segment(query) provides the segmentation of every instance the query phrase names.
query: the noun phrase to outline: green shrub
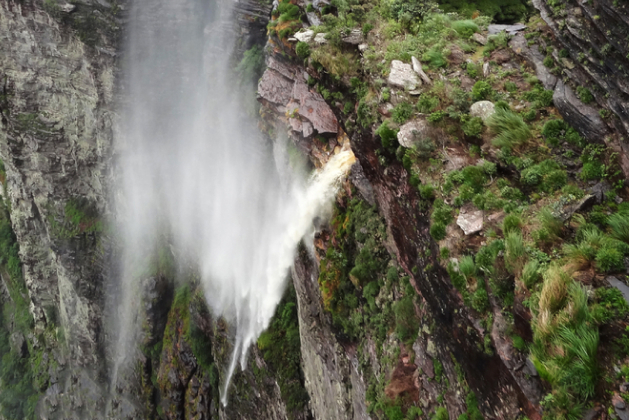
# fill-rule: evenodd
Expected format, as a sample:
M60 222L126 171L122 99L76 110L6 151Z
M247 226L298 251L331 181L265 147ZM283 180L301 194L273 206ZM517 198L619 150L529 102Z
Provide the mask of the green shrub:
M452 213L452 208L445 204L444 200L436 200L433 205L433 210L431 216L431 220L436 222L440 222L446 225L450 224L453 220Z
M472 117L465 122L462 126L462 129L465 135L471 137L478 137L481 135L483 128L483 120L479 117Z
M422 93L417 103L417 108L419 112L424 113L430 113L436 109L439 105L439 100L438 98L425 93Z
M461 172L465 184L471 187L475 193L481 192L484 187L487 177L484 170L480 167L476 166L466 166Z
M514 82L508 81L507 80L504 84L504 89L508 92L513 93L517 91L518 90L517 86Z
M449 414L446 408L442 407L440 407L435 411L435 415L434 415L431 420L449 420Z
M428 116L427 120L432 123L436 123L441 121L447 115L445 111L437 111L432 113Z
M521 114L523 119L528 122L534 121L537 117L537 111L533 109L531 109Z
M310 46L305 42L301 42L301 41L297 43L295 50L298 57L304 60L310 56Z
M389 128L387 121L384 121L376 131L375 133L380 136L382 145L385 149L392 148L397 148L398 144L397 137L397 131Z
M491 96L493 92L491 85L484 81L477 81L472 88L472 95L473 99L478 101L480 100L484 100Z
M486 123L496 137L492 140L492 144L497 147L511 149L524 144L530 139L531 135L529 128L520 116L508 110L499 108L487 119Z
M578 86L576 89L576 93L578 97L584 104L588 104L594 101L594 97L589 89L582 86Z
M624 269L624 261L622 253L617 250L618 249L604 247L599 250L596 255L596 265L598 269L604 272L609 272L620 271Z
M521 179L523 183L533 186L539 186L540 190L547 192L552 192L564 186L567 181L567 175L565 171L561 169L560 165L554 160L549 159L525 169L521 172Z
M586 181L593 180L597 180L601 178L604 173L604 168L602 163L598 161L589 162L584 164L580 173L579 176L582 180Z
M422 55L422 60L428 64L432 68L439 68L447 66L447 62L440 49L436 48L432 48Z
M420 323L415 311L415 307L413 301L412 296L406 296L394 304L394 309L396 324L396 333L401 341L406 342L413 342L417 336L420 327Z
M419 189L420 195L423 199L428 200L433 200L435 197L435 187L429 184L424 184L419 186Z
M412 116L413 112L413 108L411 104L407 102L401 102L392 109L391 113L393 121L399 124L403 124Z
M431 236L436 240L439 241L445 238L446 236L446 227L443 223L437 222L432 224L431 223L430 232Z

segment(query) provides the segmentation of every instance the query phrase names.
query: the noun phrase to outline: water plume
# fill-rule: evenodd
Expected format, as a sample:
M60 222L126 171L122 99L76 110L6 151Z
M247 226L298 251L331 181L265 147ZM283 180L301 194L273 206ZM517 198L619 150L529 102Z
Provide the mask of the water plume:
M150 271L147 265L163 237L168 237L168 252L198 269L208 305L215 315L224 317L236 330L233 356L223 385L222 402L226 405L229 383L238 362L244 367L248 348L267 327L282 296L298 242L312 229L312 221L331 202L341 179L355 160L351 150L344 150L331 158L328 164L308 181L291 173L284 139L279 138L272 144L261 136L253 119L245 115L243 99L237 93L230 58L236 42L232 29L232 2L217 0L135 0L130 11L124 70L125 103L122 126L117 140L121 166L120 191L116 201L117 214L123 238L122 285L116 308L118 338L114 355L113 385L118 371L134 348L138 332L139 280Z

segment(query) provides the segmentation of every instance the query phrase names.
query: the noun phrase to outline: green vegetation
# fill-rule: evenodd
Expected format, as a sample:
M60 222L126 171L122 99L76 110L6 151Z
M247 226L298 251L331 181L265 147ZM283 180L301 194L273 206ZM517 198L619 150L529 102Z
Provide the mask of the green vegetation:
M303 385L304 381L303 373L301 369L301 349L298 323L296 294L292 285L287 291L276 311L276 314L267 330L258 338L258 345L267 364L276 372L282 397L286 403L290 418L301 412L308 403L309 397Z
M495 147L509 149L513 149L524 145L530 139L531 135L530 129L520 116L509 110L502 108L496 108L495 113L490 116L487 120L487 124L495 136L492 143Z
M264 56L262 48L255 44L252 48L244 52L243 57L238 65L237 65L235 70L241 81L247 83L256 82L262 74L264 70Z

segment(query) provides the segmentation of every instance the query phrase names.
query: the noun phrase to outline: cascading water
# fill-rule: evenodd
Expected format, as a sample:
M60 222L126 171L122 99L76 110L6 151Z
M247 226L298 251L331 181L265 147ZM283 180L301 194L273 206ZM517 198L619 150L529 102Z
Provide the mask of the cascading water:
M305 183L295 176L279 176L288 172L287 157L279 139L274 150L262 139L254 121L244 116L243 105L234 88L229 59L234 47L234 37L231 30L231 2L226 0L135 0L130 15L125 71L126 103L119 143L122 172L117 208L124 241L122 268L122 287L118 310L118 335L113 384L119 367L133 348L137 331L138 281L164 232L168 232L170 252L196 267L199 272L208 304L216 315L222 316L236 328L234 352L224 385L222 401L226 405L229 381L239 360L244 367L247 349L267 326L284 291L287 275L299 240L312 229L312 221L332 200L340 180L355 160L349 149L333 157L323 170Z

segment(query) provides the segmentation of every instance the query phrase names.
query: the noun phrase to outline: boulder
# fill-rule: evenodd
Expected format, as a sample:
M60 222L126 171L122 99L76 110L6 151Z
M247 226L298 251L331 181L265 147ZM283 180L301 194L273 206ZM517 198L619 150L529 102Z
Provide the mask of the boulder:
M478 33L474 33L471 38L479 44L483 46L487 44L487 38L484 36Z
M323 44L327 43L326 37L325 39L326 34L322 33L317 33L314 38L314 42L318 44Z
M429 123L423 118L419 118L406 123L400 129L397 135L397 138L400 145L404 147L410 148L417 144L421 139L428 138L431 130Z
M342 42L353 45L359 45L363 43L364 41L364 37L361 29L352 29L348 35L342 38Z
M489 101L484 100L482 101L478 101L471 105L470 110L470 115L473 117L480 117L484 122L488 118L495 113L495 107L493 103Z
M303 31L298 32L293 35L293 38L301 42L309 42L313 39L314 35L314 31L312 30L304 30L306 31L301 32Z
M483 222L484 214L483 210L479 210L471 204L468 203L461 208L459 215L457 219L457 225L464 231L465 235L470 235L478 232L482 230L483 226Z
M431 80L430 79L423 70L422 67L421 63L416 57L412 56L412 62L413 70L420 76L423 83L427 84L431 84Z
M394 87L407 90L415 90L421 83L421 82L417 75L413 70L412 66L396 59L392 61L388 80L388 84Z

